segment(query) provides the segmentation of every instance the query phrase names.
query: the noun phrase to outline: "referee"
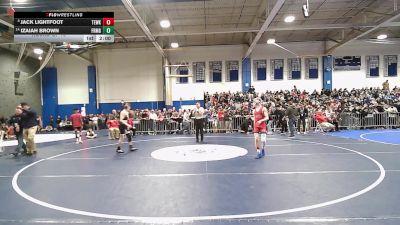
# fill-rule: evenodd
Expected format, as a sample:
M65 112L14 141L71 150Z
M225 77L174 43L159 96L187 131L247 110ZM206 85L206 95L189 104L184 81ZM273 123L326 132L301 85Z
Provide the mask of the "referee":
M196 107L193 111L193 116L194 114L195 119L194 123L196 132L196 142L199 142L199 133L200 131L201 138L201 142L203 142L203 135L204 117L204 107L203 109L200 105L200 102L196 102Z

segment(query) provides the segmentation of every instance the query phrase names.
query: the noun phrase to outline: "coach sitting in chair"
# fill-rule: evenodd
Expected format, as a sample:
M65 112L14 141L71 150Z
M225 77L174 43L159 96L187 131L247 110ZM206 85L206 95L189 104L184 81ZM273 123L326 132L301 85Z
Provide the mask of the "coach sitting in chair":
M316 121L320 124L321 128L325 131L334 131L335 127L334 125L328 122L328 118L320 111L317 111L315 115L315 117Z

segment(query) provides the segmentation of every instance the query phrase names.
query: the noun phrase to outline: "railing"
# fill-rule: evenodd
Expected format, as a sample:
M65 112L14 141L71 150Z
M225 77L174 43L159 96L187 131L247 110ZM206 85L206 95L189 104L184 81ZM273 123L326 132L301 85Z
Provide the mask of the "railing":
M340 122L339 126L345 128L349 129L372 128L389 128L398 127L400 124L400 113L392 113L384 112L386 113L364 114L357 114L351 113L341 114L340 117Z
M343 113L339 115L337 120L339 129L349 129L372 128L392 128L400 126L400 113L380 113L364 115L353 113ZM155 135L158 134L193 133L195 129L193 120L188 121L184 121L181 119L172 119L160 121L145 119L135 121L136 133ZM204 130L209 133L230 132L251 131L252 123L249 117L236 116L228 120L224 120L220 121L216 118L204 118ZM287 120L278 120L274 115L268 123L268 131L276 132L287 129ZM309 132L315 130L317 126L317 121L311 117L306 119L306 128ZM302 131L302 126L299 127ZM296 129L297 127L297 120L296 122Z

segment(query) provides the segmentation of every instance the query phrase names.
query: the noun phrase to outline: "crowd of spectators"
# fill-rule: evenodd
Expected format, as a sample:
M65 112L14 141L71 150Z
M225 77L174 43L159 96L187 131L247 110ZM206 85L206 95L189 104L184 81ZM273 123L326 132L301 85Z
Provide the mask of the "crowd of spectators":
M257 97L261 98L267 108L271 118L278 126L282 132L287 132L287 110L289 106L289 102L293 102L294 107L298 110L296 117L298 120L297 125L299 130L305 131L304 123L306 119L316 119L319 123L323 123L328 130L338 130L339 122L343 117L340 115L352 114L356 115L362 122L364 118L369 116L376 117L378 113L387 112L394 115L400 111L400 88L396 87L390 90L386 81L383 89L378 88L345 89L334 89L331 91L320 91L314 90L313 92L301 91L294 86L292 90L256 92L253 86L247 93L235 92L205 93L205 108L220 121L223 117L228 120L232 117L239 116L249 117L251 113L252 100ZM333 129L331 125L326 124L327 122L335 126Z
M289 103L293 102L293 106L297 111L296 116L297 131L306 132L311 119L317 120L325 130L339 130L339 122L344 119L342 115L351 113L360 117L363 124L363 118L373 118L380 113L386 112L397 116L400 111L400 88L389 89L388 82L381 88L343 89L334 89L330 91L320 91L314 90L313 92L301 91L294 86L291 90L257 92L252 86L247 93L239 92L233 92L205 93L204 98L206 131L215 131L233 132L232 120L240 118L240 130L247 132L252 124L252 102L254 98L260 97L268 110L270 116L268 124L273 124L283 133L288 132L288 113ZM172 108L160 110L148 109L131 111L131 115L137 126L143 125L150 132L154 134L158 131L189 132L193 115L191 109L178 109ZM117 131L119 111L114 109L110 114L87 114L83 119L85 130L110 129L110 139L117 139L119 135ZM55 118L51 116L49 125L43 128L41 118L38 116L39 131L51 131L56 130L60 131L72 129L71 123L68 116ZM1 130L5 132L5 138L13 137L12 126L7 125L8 118L0 117Z

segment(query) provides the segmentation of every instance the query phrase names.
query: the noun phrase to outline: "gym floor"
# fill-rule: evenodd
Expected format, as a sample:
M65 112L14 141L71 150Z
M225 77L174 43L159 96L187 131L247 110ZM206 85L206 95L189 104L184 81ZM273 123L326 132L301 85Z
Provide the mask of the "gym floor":
M115 223L150 224L294 224L376 225L400 224L400 162L400 149L396 141L400 140L400 132L393 130L365 131L351 131L328 135L319 133L297 136L292 139L278 135L268 135L266 158L256 160L253 135L235 134L211 134L206 136L204 143L196 144L194 136L139 136L134 139L138 151L116 154L116 141L108 140L106 133L102 131L96 140L85 140L82 145L75 144L74 140L59 138L52 142L38 144L38 156L14 158L4 153L0 158L0 224L34 224L38 223L69 224L92 224ZM15 147L8 146L6 152Z

